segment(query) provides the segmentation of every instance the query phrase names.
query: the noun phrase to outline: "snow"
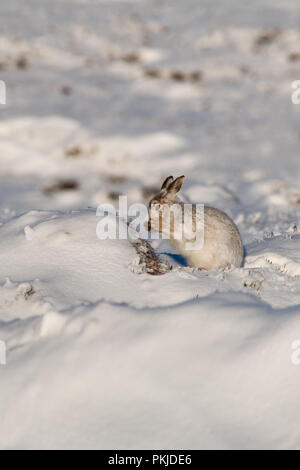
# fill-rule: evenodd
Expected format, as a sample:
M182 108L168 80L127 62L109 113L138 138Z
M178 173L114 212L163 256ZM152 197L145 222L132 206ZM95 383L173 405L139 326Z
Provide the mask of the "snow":
M23 3L13 0L0 5L0 77L7 85L7 106L0 105L0 340L6 344L6 366L0 361L0 418L3 430L0 441L2 449L74 449L78 448L123 449L146 448L183 449L300 448L299 364L300 314L300 271L299 106L291 104L292 82L299 79L299 11L296 0L256 1L247 7L234 0L227 0L217 9L209 0L139 0L78 0L28 1ZM152 244L165 268L163 275L152 276L147 269L147 246L137 247L128 240L98 240L96 233L98 204L117 204L118 195L127 195L129 203L149 201L167 175L186 175L182 196L186 201L214 205L232 217L241 231L246 251L244 267L206 272L188 267L166 242L155 240Z

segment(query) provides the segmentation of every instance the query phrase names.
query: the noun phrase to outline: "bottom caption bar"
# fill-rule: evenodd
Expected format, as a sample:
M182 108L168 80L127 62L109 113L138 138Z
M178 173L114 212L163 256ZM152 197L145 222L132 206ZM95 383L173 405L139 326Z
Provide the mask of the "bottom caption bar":
M152 451L154 452L146 451L139 451L131 453L127 451L125 452L119 452L108 454L107 452L106 459L106 463L111 466L118 465L128 465L135 468L143 468L147 466L162 466L167 467L170 465L190 465L192 462L192 456L190 452L172 452Z

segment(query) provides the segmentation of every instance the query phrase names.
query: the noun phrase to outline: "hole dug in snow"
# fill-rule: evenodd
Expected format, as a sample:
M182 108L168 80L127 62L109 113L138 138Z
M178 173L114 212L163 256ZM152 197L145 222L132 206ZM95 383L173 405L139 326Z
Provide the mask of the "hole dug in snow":
M30 300L28 299L37 293L36 292L33 285L29 283L23 283L18 287L17 292L16 299L18 299L21 297L22 297L26 300Z

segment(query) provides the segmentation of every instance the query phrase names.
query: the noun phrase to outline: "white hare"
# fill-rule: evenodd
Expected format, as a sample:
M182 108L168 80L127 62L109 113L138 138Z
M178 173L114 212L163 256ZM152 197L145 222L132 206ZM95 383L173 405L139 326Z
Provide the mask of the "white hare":
M232 220L223 212L215 208L209 206L205 206L203 211L197 212L197 205L186 204L180 201L176 195L180 190L184 180L184 176L175 179L170 175L164 182L159 193L149 202L149 215L148 230L161 233L163 237L168 239L177 252L184 256L190 266L208 270L215 268L224 268L233 265L238 267L242 266L244 254L243 244L238 229ZM190 244L200 234L200 244ZM190 221L189 223L190 229L186 230L187 221L188 217ZM202 223L198 223L201 218Z

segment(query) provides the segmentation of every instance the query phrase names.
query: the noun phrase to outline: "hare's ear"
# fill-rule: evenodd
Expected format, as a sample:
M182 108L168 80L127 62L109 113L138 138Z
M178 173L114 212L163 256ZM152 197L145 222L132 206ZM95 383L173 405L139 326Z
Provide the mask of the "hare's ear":
M168 186L167 192L168 190L168 199L171 200L175 197L175 196L180 190L184 181L185 177L186 176L181 176L177 178Z
M173 181L174 180L173 176L170 176L167 178L166 179L162 185L161 190L166 189L168 189L170 185Z

